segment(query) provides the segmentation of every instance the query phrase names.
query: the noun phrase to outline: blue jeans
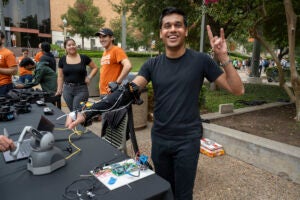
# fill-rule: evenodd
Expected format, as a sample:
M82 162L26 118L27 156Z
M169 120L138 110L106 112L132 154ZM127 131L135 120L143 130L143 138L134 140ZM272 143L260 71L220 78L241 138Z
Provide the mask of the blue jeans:
M13 84L11 83L9 84L8 84L0 86L0 96L6 96L7 93L12 89L13 89Z
M19 81L23 83L27 83L32 82L32 78L33 76L29 74L25 75L19 77Z
M200 138L184 138L184 136L179 139L177 138L168 138L162 137L157 134L151 133L152 141L152 154L151 154L155 169L155 172L170 183L172 188L173 193L176 200L193 200L193 190L197 167L200 149Z
M70 111L80 110L81 108L80 102L84 102L88 100L89 96L88 88L87 85L72 86L65 84L64 83L63 90L63 97Z

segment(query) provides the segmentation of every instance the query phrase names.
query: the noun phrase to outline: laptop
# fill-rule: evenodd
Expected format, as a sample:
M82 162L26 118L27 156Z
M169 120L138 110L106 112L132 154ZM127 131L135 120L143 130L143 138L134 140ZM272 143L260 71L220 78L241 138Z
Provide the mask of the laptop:
M29 157L31 152L31 147L30 143L31 139L30 138L28 139L24 139L21 145L20 144L20 149L16 157L11 156L10 151L3 152L3 154L4 158L7 163L19 160L25 159ZM39 131L44 131L53 132L55 125L49 120L44 116L42 115L39 122L37 129ZM41 138L43 135L39 132L34 132L34 137ZM15 145L17 141L14 141ZM3 131L6 132L6 131L7 130ZM29 134L28 132L27 134Z

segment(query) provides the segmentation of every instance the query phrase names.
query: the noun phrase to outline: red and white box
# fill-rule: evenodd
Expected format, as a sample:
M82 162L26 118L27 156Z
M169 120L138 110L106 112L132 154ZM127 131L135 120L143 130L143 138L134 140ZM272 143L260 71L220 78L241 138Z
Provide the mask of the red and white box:
M219 144L212 140L206 138L202 138L201 140L201 144L200 151L201 153L206 155L210 157L214 157L224 155L225 153L225 152L222 145Z

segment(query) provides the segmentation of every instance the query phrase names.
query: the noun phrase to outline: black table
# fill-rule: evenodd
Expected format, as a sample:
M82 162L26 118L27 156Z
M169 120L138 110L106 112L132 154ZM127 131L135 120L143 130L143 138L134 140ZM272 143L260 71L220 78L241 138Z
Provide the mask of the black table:
M73 141L82 151L67 160L67 164L63 167L49 174L36 176L26 169L27 159L9 163L5 163L3 155L0 155L0 200L48 200L54 200L63 199L66 187L76 180L80 179L80 175L88 175L91 170L106 163L109 164L121 161L127 158L127 156L91 132L88 132L79 139ZM159 200L164 199L173 199L169 183L155 174L129 184L129 186L124 186L111 191L104 186L101 182L97 182L97 186L95 192L96 196L93 199L109 200L118 199L122 200L155 199ZM36 105L32 105L32 112L19 115L15 120L7 122L0 122L1 133L3 133L4 126L12 136L11 137L16 140L25 126L30 126L37 127L41 115L43 115L43 108ZM72 132L69 130L59 130L55 129L53 133L56 139L55 146L64 149L68 146L68 135ZM56 124L55 128L63 128L65 118L56 121L57 117L63 114L59 109L49 104L46 105L54 109L54 115L45 116ZM70 154L66 151L64 151L66 156Z

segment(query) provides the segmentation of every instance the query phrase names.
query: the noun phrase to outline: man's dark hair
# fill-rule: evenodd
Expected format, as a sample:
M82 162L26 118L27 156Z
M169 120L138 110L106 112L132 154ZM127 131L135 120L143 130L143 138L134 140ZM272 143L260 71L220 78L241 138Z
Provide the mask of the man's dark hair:
M162 25L162 21L165 16L173 14L178 14L182 16L183 16L184 22L185 27L187 27L187 19L186 15L182 10L175 7L168 7L164 9L161 14L159 20L159 26L161 29Z
M22 60L19 65L23 67L25 67L29 65L35 65L35 63L31 58L27 57L23 59Z
M43 42L42 41L41 46L42 51L46 52L50 52L51 48L50 44L47 42Z

